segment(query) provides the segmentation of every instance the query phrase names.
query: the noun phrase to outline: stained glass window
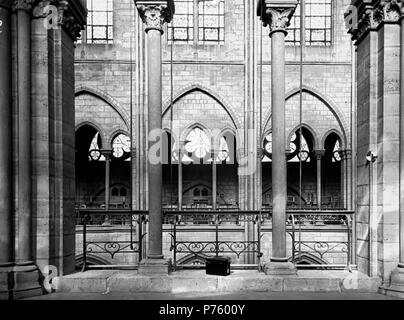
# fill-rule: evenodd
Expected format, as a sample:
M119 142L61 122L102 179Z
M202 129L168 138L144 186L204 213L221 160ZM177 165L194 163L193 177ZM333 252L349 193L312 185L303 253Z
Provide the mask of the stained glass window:
M113 0L87 0L87 6L88 12L87 21L87 25L86 42L91 43L98 44L96 43L104 44L108 44L113 42Z
M118 136L114 138L113 143L112 141L113 156L118 159L121 158L129 153L130 153L131 145L130 139L128 136L123 134L119 134Z
M189 153L200 159L202 159L206 157L211 151L211 143L209 138L203 130L199 128L194 128L188 135L186 140L187 142L185 145L185 150Z
M305 26L306 32L305 36L306 46L330 46L332 42L332 0L305 0ZM301 10L299 4L292 19L288 31L288 35L286 39L286 43L292 45L300 45L300 38L301 32L300 28Z

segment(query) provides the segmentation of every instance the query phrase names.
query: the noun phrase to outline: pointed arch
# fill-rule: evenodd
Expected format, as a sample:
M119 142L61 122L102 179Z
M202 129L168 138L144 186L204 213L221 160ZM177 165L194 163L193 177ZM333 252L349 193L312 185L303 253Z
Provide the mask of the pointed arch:
M313 146L314 150L322 149L321 148L320 141L320 137L319 133L306 123L303 122L300 126L300 124L291 130L291 131L288 135L286 143L288 148L291 139L294 133L295 134L300 128L304 128L307 129L310 133L313 139Z
M325 148L325 143L327 139L331 134L335 134L337 135L339 139L341 144L341 148L344 149L346 148L345 142L343 138L342 137L340 132L334 129L330 129L332 130L327 131L324 135L321 140L321 146L324 150Z
M79 85L81 86L76 87L75 93L75 97L77 97L84 94L87 94L94 97L99 99L106 103L114 109L118 114L125 124L127 129L131 128L130 127L130 116L120 103L116 100L106 93L100 90L83 85Z
M220 95L214 92L210 89L199 84L193 84L182 89L174 96L173 101L173 105L182 98L187 95L194 92L198 91L209 96L219 104L220 104L225 111L229 116L236 130L242 127L242 123L234 109L227 103L225 101ZM172 107L170 98L165 101L163 105L163 118L168 111Z
M330 111L334 116L338 123L342 131L342 142L345 146L347 143L347 134L349 126L346 121L344 116L342 112L337 105L337 104L332 101L331 98L325 96L320 92L314 88L306 85L303 85L303 92L311 95L315 97L325 104ZM300 94L300 88L295 88L287 92L285 102L294 97L295 95ZM272 109L268 108L269 110L264 118L263 128L267 128L272 116Z
M81 122L75 126L75 132L77 135L78 130L83 127L86 126L90 126L100 134L101 138L102 145L103 145L108 141L106 133L102 130L102 126L95 121L83 121Z

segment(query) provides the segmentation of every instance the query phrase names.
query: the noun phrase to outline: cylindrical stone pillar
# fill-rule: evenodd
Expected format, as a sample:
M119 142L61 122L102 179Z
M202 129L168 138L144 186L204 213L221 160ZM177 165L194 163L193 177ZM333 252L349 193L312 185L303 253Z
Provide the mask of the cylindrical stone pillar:
M183 202L182 198L183 188L183 181L182 183L183 177L182 156L182 148L179 148L178 155L178 210L181 211L182 209L183 204L181 203Z
M12 143L11 132L11 38L11 13L9 5L5 7L5 3L0 1L0 93L0 151L1 149L0 158L0 267L10 265L12 260L12 234L11 230L12 220L12 200L11 187L12 183L11 168Z
M288 0L268 1L260 0L258 4L258 14L265 25L269 25L271 41L271 86L272 102L271 106L272 110L272 200L273 204L272 221L272 249L271 262L267 263L264 268L265 273L269 275L280 274L284 275L289 274L296 274L296 269L294 265L288 261L286 242L286 214L287 192L287 170L285 118L285 39L290 21L296 9L298 2L297 0Z
M403 273L404 269L404 17L401 17L401 45L400 76L401 80L400 91L400 136L399 171L400 186L399 213L399 246L400 250L399 255L399 267Z
M352 150L346 150L346 185L346 198L347 204L346 208L351 211L353 207L352 200Z
M148 63L147 67L148 73L148 118L149 132L156 130L162 130L162 71L161 40L162 34L161 30L153 29L146 29L147 35L147 45ZM148 160L149 205L149 247L148 258L155 259L163 259L162 246L162 185L163 181L162 176L162 163L153 164Z
M217 208L217 166L215 157L215 153L212 153L212 194L212 206L213 210L216 210Z
M287 262L286 243L286 213L287 191L287 167L286 150L285 127L285 40L286 32L283 30L276 30L270 33L271 40L272 76L271 93L272 91L272 174L273 218L272 247L272 253L271 260L277 262Z
M31 44L31 22L30 13L25 7L21 6L16 9L17 21L17 44L18 48L17 55L17 93L18 97L17 101L18 117L18 206L16 211L17 215L17 245L15 261L17 265L21 265L32 264L32 209L31 194L32 190L31 153Z
M322 166L322 159L324 155L325 151L323 150L317 150L315 151L316 165L317 168L316 173L316 182L317 202L317 207L320 211L321 210L322 200L322 178L321 174Z

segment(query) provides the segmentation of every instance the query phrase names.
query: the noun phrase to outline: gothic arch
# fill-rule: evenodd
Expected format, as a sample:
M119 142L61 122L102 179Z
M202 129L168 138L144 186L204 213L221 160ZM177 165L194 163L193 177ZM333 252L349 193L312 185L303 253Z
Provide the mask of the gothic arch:
M132 139L129 132L125 131L127 130L117 129L119 130L115 130L109 137L107 142L107 146L108 146L112 147L112 143L115 138L116 137L121 134L128 136L131 140L132 142Z
M182 89L174 96L173 101L173 105L179 100L190 93L197 91L205 94L209 96L222 106L223 108L229 116L232 121L233 125L235 126L236 130L242 127L242 123L234 109L230 105L226 103L224 99L219 96L219 95L208 88L198 84L193 84ZM171 99L167 99L163 106L163 118L165 115L171 107Z
M210 137L211 132L207 125L202 123L203 122L196 122L192 121L191 124L187 125L185 130L181 133L180 134L180 142L184 142L191 131L195 129L195 128L199 128L203 130L208 137Z
M321 149L320 140L320 136L318 132L310 126L307 124L303 122L302 124L297 126L291 130L291 131L288 135L286 143L287 144L287 148L289 148L289 143L294 133L300 129L301 127L307 129L310 133L312 136L313 140L313 144L314 150L318 150Z
M99 99L111 106L118 114L120 117L124 122L127 128L129 128L130 118L125 109L121 106L119 102L106 93L100 90L83 85L81 85L76 88L75 93L75 97L77 97L83 94L87 94Z
M93 128L98 131L101 137L101 142L103 146L108 141L106 133L102 130L102 126L95 121L83 121L81 122L75 126L75 133L82 127L87 125Z
M311 94L312 95L324 103L332 113L341 127L343 139L342 140L342 144L346 145L347 139L346 131L349 127L345 120L345 118L343 114L337 105L329 98L325 98L324 95L314 88L311 87L304 84L303 89L303 93ZM295 88L287 92L285 102L286 102L290 99L296 95L300 93L300 88ZM267 128L273 112L269 110L264 119L263 128Z
M329 136L333 133L337 135L340 140L342 150L343 149L347 148L346 147L344 139L342 137L340 132L334 129L330 129L332 130L327 131L322 138L321 142L321 146L324 150L325 146L325 142Z

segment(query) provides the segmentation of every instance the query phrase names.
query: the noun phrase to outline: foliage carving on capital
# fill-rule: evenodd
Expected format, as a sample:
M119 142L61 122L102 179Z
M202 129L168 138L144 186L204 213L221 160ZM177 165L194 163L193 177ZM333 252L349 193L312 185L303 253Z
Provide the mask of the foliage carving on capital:
M146 32L150 30L157 30L163 33L163 27L165 23L169 23L172 19L173 14L173 10L168 3L161 3L151 4L144 2L137 2L136 5L142 20L146 24L145 30Z
M400 19L404 16L404 11L403 0L369 0L365 1L355 1L354 3L345 14L346 26L354 41L359 41L366 35L368 31L376 30L384 23L399 23Z
M279 8L267 8L266 13L268 18L264 20L263 21L264 26L269 26L271 34L272 33L278 31L282 31L287 34L287 29L289 26L294 13L295 13L295 7L293 8L285 8L287 9Z

